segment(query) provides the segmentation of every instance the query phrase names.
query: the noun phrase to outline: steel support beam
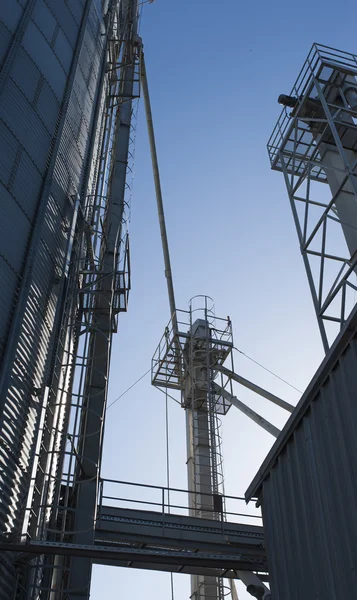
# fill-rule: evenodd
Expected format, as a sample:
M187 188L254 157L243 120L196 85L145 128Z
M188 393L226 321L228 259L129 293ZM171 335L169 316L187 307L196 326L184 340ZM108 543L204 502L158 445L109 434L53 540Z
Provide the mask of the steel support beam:
M114 566L167 571L190 574L195 576L214 578L220 577L235 578L240 571L259 571L266 578L267 568L263 529L261 526L241 524L159 512L100 506L98 510L98 516L93 544L66 543L35 540L24 544L7 542L0 543L0 552L12 551L18 553L18 561L23 563L32 559L34 555L54 556L72 558L72 566L78 560Z
M96 524L95 543L101 545L112 543L120 544L127 543L140 544L140 547L159 546L180 550L192 549L226 554L239 551L248 556L257 557L260 561L265 560L264 538L263 527L256 525L252 525L200 518L153 511L118 508L114 507L101 507Z
M247 388L255 392L278 406L291 413L293 412L294 406L285 401L280 398L241 376L221 365L220 364L217 368L220 372L228 377L228 378L233 380Z
M141 564L135 568L145 568L146 564L155 566L157 570L167 570L166 568L161 569L161 566L170 565L171 571L190 573L190 572L208 574L221 577L225 573L225 577L238 578L236 572L240 570L251 570L255 561L244 561L239 553L226 555L222 554L212 555L202 552L197 552L144 549L131 547L127 548L116 548L109 546L58 543L37 541L24 544L0 543L0 551L10 551L20 553L22 561L28 555L52 555L72 557L87 559L96 564L109 564L116 566L130 567L132 562L136 561Z
M223 388L213 383L215 391L230 402L234 406L255 422L257 424L264 429L269 433L275 437L278 437L281 431L268 421L253 410L247 406L236 397L232 395Z

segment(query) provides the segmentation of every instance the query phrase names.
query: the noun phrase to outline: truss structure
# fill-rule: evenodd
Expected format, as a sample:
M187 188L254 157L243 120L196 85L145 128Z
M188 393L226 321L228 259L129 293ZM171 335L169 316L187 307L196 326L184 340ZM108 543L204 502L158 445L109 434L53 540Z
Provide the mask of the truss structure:
M279 100L285 106L268 143L268 150L272 168L283 172L314 304L323 343L326 350L344 324L356 301L357 243L357 74L357 56L320 45L314 44L289 96L281 96Z

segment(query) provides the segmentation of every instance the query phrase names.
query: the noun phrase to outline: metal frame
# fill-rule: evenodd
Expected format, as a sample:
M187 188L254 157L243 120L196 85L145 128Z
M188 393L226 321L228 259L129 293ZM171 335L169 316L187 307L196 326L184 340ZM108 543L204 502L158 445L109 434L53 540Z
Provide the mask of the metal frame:
M69 246L66 266L68 281L56 359L56 380L48 389L51 402L47 402L40 431L38 454L29 487L30 491L21 541L56 543L93 543L94 537L106 397L112 335L117 329L117 314L126 310L130 285L130 259L128 237L130 210L131 182L137 106L134 102L140 92L139 73L140 49L136 33L137 17L137 0L126 0L121 3L113 2L107 17L107 66L111 65L101 83L97 101L102 103L102 117L96 131L98 150L86 182L91 193L81 201L75 199L75 216L68 232ZM70 597L89 595L91 560L66 557L45 555L29 562L25 598L49 598L53 589L58 594L73 592Z
M70 456L73 470L73 484L67 480L65 506L70 520L64 515L61 523L65 523L66 535L70 533L73 543L90 544L94 541L99 482L112 338L117 329L117 314L126 309L128 288L130 279L127 269L129 263L127 225L129 217L126 213L128 190L127 177L132 167L130 150L132 128L133 102L139 93L139 74L140 48L137 37L138 15L137 0L128 0L113 7L112 39L108 47L108 59L113 68L108 70L107 109L95 201L100 210L91 215L90 224L97 223L97 232L101 227L101 235L94 234L92 250L97 250L98 266L93 253L86 251L89 269L84 272L84 296L90 299L88 312L82 307L81 313L84 319L85 341L83 345L83 363L79 365L80 385L77 392L78 404L75 411L77 419ZM67 590L72 600L89 596L92 564L90 560L73 558L65 568L68 572Z
M357 245L357 118L356 108L349 105L348 94L357 74L357 56L314 43L290 95L297 100L291 113L285 107L267 145L272 168L283 172L314 304L323 343L326 351L344 324L356 301Z
M152 384L158 387L181 390L181 404L186 414L188 486L191 492L190 501L190 515L194 517L219 520L222 516L221 506L224 501L222 440L220 415L224 414L230 409L230 403L223 394L217 393L213 385L214 379L219 378L222 384L222 388L228 386L231 391L231 382L227 379L223 383L223 376L216 368L232 356L233 343L231 323L228 319L216 318L212 299L206 296L197 296L191 299L188 311L176 311L166 329L152 360ZM220 578L202 575L191 575L191 597L195 600L221 600L231 592L227 589Z
M109 509L109 504L114 508L132 509L139 504L141 510L154 510L161 515L161 521L165 521L166 517L175 515L188 516L192 507L192 497L200 494L212 498L212 494L196 490L146 484L135 482L102 478L100 482L100 489L98 501L98 516L99 520L104 510ZM242 518L246 520L249 525L257 521L261 526L261 515L259 510L256 514L242 512L243 508L235 511L232 507L243 506L246 511L245 498L241 497L222 494L223 501L220 506L219 517L214 524L210 519L210 525L224 531L226 522L243 524ZM210 512L217 513L212 504Z
M18 561L24 563L33 561L33 555L40 554L50 561L52 556L65 561L71 559L90 559L95 563L134 568L162 570L206 578L237 578L241 569L257 570L262 580L268 578L261 515L254 508L247 514L243 497L224 496L220 519L190 517L193 494L207 495L212 500L211 495L179 488L173 488L107 479L101 479L99 501L95 526L95 537L92 544L78 544L71 540L29 540L22 542L17 539L0 543L0 551L11 550L18 553ZM71 588L61 588L61 594L71 593ZM230 509L223 512L226 502L230 505Z

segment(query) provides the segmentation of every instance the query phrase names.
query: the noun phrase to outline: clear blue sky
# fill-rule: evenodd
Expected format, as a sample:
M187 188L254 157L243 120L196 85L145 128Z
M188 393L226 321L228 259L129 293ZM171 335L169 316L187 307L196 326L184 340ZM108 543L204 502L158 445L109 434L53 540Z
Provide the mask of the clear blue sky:
M141 30L143 37L159 157L176 294L177 306L186 309L190 296L207 293L215 299L217 314L232 318L236 346L303 390L323 357L322 348L282 175L271 171L265 146L280 111L276 96L290 91L313 41L357 53L355 3L349 0L337 4L328 0L292 2L239 2L235 0L158 0L154 5L145 4ZM143 106L141 106L137 133L136 162L131 227L132 289L128 314L122 316L114 344L109 403L149 369L151 357L167 323L169 315ZM147 376L109 410L106 428L103 477L166 485L165 459L164 396L151 387ZM242 496L272 443L272 438L233 408L224 419L226 493ZM103 567L95 569L91 600L113 599L130 600L144 596L146 600L170 600L169 575ZM170 452L172 486L186 487L184 412L174 402L170 406L171 441ZM238 354L235 370L296 404L298 394ZM239 396L280 427L285 421L284 413L239 390ZM175 576L175 600L187 600L189 593L188 576ZM240 599L252 598L240 589Z

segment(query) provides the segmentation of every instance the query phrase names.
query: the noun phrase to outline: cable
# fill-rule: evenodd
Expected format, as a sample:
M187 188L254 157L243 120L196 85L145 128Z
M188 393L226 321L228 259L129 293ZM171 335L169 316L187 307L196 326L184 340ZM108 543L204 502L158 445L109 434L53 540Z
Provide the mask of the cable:
M175 596L174 595L174 587L173 572L170 573L171 579L171 600L174 600Z
M165 422L166 444L166 483L168 494L167 498L168 506L168 512L170 515L170 465L169 442L169 410L168 399L169 395L166 387L165 392ZM173 574L171 571L170 576L171 600L174 600L174 585Z
M247 355L247 354L236 347L233 347L236 351L243 355L254 363L261 367L263 369L268 372L281 381L301 394L303 392L297 388L281 377L251 357ZM151 371L150 367L146 372L131 385L110 404L107 406L107 410L112 406L120 399L138 383ZM163 390L156 388L160 391L175 401L176 403L180 404L180 402Z
M150 368L138 379L128 388L110 404L107 406L107 410L112 406L121 398L138 383L151 371L151 368Z
M263 369L271 374L283 382L290 387L294 389L300 393L302 393L302 391L297 388L293 385L288 382L284 379L279 376L275 373L267 368L257 361L249 356L245 353L237 348L238 347L233 347L234 349L259 366Z

